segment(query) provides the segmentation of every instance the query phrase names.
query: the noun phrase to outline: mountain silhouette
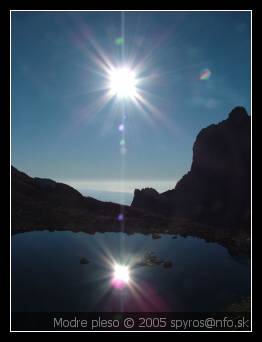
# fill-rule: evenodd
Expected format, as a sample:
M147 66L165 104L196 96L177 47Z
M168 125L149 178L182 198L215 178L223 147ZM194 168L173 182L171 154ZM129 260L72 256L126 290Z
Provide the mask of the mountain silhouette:
M181 217L216 226L224 226L232 228L250 228L251 194L251 120L244 107L236 107L229 114L227 119L217 124L213 124L201 130L197 137L193 147L193 159L190 171L179 180L174 189L159 194L156 190L148 188L140 190L135 189L134 196L131 207L162 214L168 217Z
M101 210L100 202L92 198L85 198L75 189L65 184L56 182L49 179L33 178L18 170L12 166L11 170L12 208L12 225L13 229L18 228L25 228L33 226L38 227L59 227L62 225L74 224L80 220L89 218L94 211L98 214ZM103 206L102 210L106 209L116 215L119 210L117 206L109 203Z
M71 186L48 179L38 178L33 178L11 166L11 198L12 220L12 232L14 233L32 230L44 229L55 230L66 230L95 232L96 231L117 231L121 230L122 222L125 221L125 228L133 229L143 222L143 227L150 230L153 225L152 223L162 225L163 219L138 209L120 205L115 203L99 201L91 197L85 197ZM118 218L123 216L123 220ZM124 215L119 216L120 212Z
M70 186L49 179L33 178L11 166L11 195L12 233L47 229L52 231L57 230L83 231L89 233L114 231L115 232L123 231L129 234L137 233L150 234L178 234L184 236L196 236L225 246L232 255L245 254L250 254L251 166L251 147L250 130L251 120L245 109L237 106L229 115L227 119L217 124L212 125L200 131L193 146L193 159L190 171L185 175L181 179L173 189L160 194L154 189L148 188L140 190L136 189L131 206L121 206L115 203L99 201L91 197L86 197Z

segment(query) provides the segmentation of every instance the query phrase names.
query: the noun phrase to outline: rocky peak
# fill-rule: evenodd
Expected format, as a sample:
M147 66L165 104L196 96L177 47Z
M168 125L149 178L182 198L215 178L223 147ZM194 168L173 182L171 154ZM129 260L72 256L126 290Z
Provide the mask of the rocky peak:
M245 120L249 120L249 116L245 108L240 106L236 107L229 113L228 119L231 121L238 122Z
M250 184L251 152L251 122L250 117L243 107L236 107L229 114L228 118L220 123L211 125L201 130L197 137L193 147L193 159L190 171L180 179L175 188L157 196L156 192L154 196L143 192L136 191L132 205L139 208L170 215L178 217L189 218L199 222L218 225L231 226L244 225L248 227L250 224L249 220L250 210ZM154 193L151 189L150 194Z
M139 189L135 189L135 193L138 195L140 193L144 194L142 195L151 196L156 196L160 194L153 188L144 188L140 190Z
M135 189L134 196L131 206L133 207L142 208L149 210L151 210L153 208L157 209L158 204L159 200L159 195L160 195L155 189L151 188L146 188L139 190L140 189Z

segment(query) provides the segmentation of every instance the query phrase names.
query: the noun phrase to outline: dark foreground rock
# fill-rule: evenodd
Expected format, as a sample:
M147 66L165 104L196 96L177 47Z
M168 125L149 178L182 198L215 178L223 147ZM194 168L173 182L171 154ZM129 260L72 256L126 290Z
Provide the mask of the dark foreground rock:
M166 268L172 268L173 264L172 261L166 261L163 263L163 267Z
M141 260L137 262L134 266L135 267L145 267L158 266L162 266L165 268L171 268L173 265L172 261L168 260L162 260L158 257L156 256L154 252L150 251L145 251L144 255Z
M91 262L85 257L81 257L80 260L80 264L84 264L82 265L87 264L88 264Z
M244 298L240 301L236 303L234 303L229 306L224 310L227 312L251 312L251 297L248 297Z
M152 234L152 238L155 239L160 239L161 237L161 235L155 232L153 233Z

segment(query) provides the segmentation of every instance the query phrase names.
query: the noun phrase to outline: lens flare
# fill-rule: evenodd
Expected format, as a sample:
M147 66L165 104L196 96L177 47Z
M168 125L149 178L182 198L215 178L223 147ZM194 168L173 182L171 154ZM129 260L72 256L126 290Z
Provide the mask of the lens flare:
M114 265L114 270L112 283L114 287L118 288L122 288L126 286L128 283L130 278L129 274L129 270L128 266L117 264Z
M125 140L123 139L121 139L119 144L121 145L119 146L125 146Z
M118 127L118 130L121 132L123 132L125 127L124 128L124 124L120 124Z
M127 148L125 146L121 146L120 151L121 154L124 155L127 153Z
M123 213L120 213L117 217L118 222L119 221L123 221L124 220L124 216Z
M118 45L123 45L124 43L124 38L123 37L119 37L115 39L115 44Z
M211 76L211 71L209 69L205 69L201 71L199 78L201 80L209 80L209 79Z

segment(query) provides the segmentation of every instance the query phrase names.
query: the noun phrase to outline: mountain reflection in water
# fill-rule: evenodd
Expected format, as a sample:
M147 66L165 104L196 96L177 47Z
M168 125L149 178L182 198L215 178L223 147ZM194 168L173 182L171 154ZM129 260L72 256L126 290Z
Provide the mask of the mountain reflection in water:
M29 312L54 311L60 312L67 311L82 312L91 311L220 311L244 297L250 295L250 268L248 259L239 261L231 256L225 248L215 243L207 243L201 239L190 237L184 238L179 236L174 240L171 235L161 235L161 239L154 239L149 235L138 234L129 235L122 233L97 233L93 235L84 233L37 231L12 235L12 310ZM117 262L121 265L130 265L128 286L112 287L112 265ZM156 263L143 263L144 255L154 255ZM171 262L171 267L164 267L164 261ZM84 256L88 262L79 263Z

